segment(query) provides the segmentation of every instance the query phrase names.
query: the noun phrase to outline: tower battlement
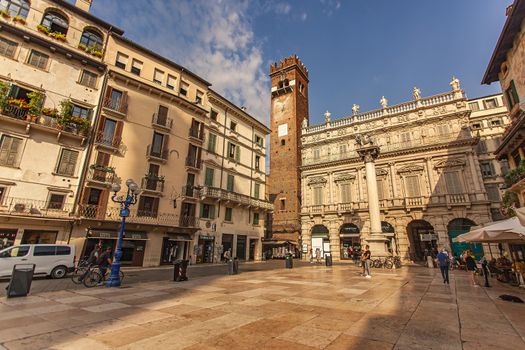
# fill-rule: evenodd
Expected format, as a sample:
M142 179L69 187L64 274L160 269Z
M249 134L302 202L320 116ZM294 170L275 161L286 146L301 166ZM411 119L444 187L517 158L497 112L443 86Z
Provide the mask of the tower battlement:
M308 76L308 70L304 64L301 61L296 54L295 55L287 57L281 60L270 65L270 75L271 75L286 68L296 65L302 72L307 78Z

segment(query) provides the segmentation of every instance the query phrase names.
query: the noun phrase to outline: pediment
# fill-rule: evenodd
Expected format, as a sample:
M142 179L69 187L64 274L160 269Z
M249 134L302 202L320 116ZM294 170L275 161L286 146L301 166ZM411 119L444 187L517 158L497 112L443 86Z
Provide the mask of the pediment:
M420 165L414 164L409 164L411 165L407 165L399 169L398 168L398 173L405 173L420 172L424 170L424 167Z
M340 173L342 174L337 174L334 179L335 182L351 181L355 179L357 177L353 174L347 173Z
M323 185L327 183L327 179L325 177L321 176L313 176L315 177L311 177L308 182L309 185Z
M464 160L460 159L445 159L447 160L438 161L440 162L436 163L435 168L457 167L462 167L466 164Z

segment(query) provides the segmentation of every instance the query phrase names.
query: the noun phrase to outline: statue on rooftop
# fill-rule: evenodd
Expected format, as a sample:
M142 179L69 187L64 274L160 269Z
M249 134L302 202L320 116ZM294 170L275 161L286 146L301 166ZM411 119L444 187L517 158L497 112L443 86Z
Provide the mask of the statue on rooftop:
M419 88L415 87L413 89L413 96L415 100L419 100L421 97L421 90Z
M353 104L352 109L352 114L354 115L359 114L360 108L360 106L356 104Z
M387 108L388 104L388 100L384 97L386 96L382 96L381 100L380 98L380 103L382 107L383 108Z
M325 121L327 123L331 122L330 121L331 114L328 110L324 113Z
M302 128L305 129L308 127L308 122L307 118L304 118L302 122Z
M458 79L454 76L453 75L452 80L450 83L451 86L453 91L457 91L460 90L460 83L459 79Z

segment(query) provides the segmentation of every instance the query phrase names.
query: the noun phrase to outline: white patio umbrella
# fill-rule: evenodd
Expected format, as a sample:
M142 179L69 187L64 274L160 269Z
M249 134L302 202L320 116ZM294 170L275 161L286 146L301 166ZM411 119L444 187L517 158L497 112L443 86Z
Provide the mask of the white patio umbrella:
M525 226L525 207L521 207L523 208L519 208L515 209L515 212L518 219L522 226Z
M496 222L490 225L484 227L478 228L464 234L460 235L453 239L454 242L496 242L520 240L525 240L525 227L521 225L517 216L509 219Z

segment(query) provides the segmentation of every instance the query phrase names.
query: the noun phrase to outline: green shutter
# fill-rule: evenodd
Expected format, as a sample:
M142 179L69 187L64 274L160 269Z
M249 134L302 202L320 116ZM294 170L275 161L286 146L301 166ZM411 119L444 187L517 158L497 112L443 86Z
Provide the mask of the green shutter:
M208 147L208 151L215 153L216 145L216 136L217 135L209 133Z
M201 203L200 210L200 217L203 218L204 216L204 204Z
M234 190L234 176L232 175L228 175L227 178L227 190L231 192L235 191Z
M260 185L261 184L255 184L254 191L254 197L258 199L259 199Z
M237 145L235 147L235 159L238 163L240 160L240 147L241 146Z
M215 217L215 207L214 205L210 205L209 210L209 219L214 219Z
M206 168L205 181L205 185L208 186L212 187L213 185L213 183L214 169L210 168Z

